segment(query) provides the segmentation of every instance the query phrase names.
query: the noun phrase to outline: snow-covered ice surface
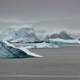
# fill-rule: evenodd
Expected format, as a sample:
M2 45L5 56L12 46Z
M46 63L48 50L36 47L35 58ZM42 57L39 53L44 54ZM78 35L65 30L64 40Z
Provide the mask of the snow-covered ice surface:
M32 48L57 48L61 47L70 46L80 45L80 41L77 39L69 36L71 36L71 35L65 32L64 31L59 34L53 34L52 37L48 37L47 39L46 35L44 39L39 39L43 37L38 37L35 32L35 30L31 27L32 28L26 27L23 28L21 28L17 30L13 31L12 32L8 34L7 39L3 39L6 41L6 40L10 42L11 44L5 42L6 44L11 46L15 48L16 45L17 48L21 48L21 47L26 49L29 48L29 49ZM42 40L43 40L43 42L39 41Z
M49 43L44 42L40 43L27 43L23 44L19 43L10 43L16 46L17 47L22 47L22 46L29 49L34 48L52 48L53 46ZM55 45L54 44L54 48L57 48L59 46Z
M40 43L38 43L35 45L37 49L38 48L50 48L51 47L48 43L44 42Z
M58 46L56 48L69 46L80 46L80 41L76 39L72 40L67 40L63 39L58 38L54 39L49 39L49 43L54 47L54 46Z
M22 47L22 46L26 48L57 48L69 46L80 46L80 41L76 39L72 40L68 40L57 38L55 39L49 39L48 42L36 43L23 43L25 44L20 43L16 43L12 42L11 44L16 45L14 46Z
M27 27L25 26L16 30L13 30L8 33L7 34L7 39L5 36L4 40L6 41L6 39L9 43L4 42L9 46L10 45L11 46L15 48L15 47L19 49L20 47L21 49L21 47L26 49L29 48L29 49L32 48L58 48L68 46L75 46L76 45L80 46L80 43L79 39L75 38L74 36L74 38L70 35L72 34L66 33L68 32L63 31L57 34L53 34L49 36L45 35L45 36L42 40L42 37L39 37L33 28L28 26Z
M25 48L23 47L19 47L19 48L14 46L14 45L11 44L6 41L0 41L0 58L28 58L39 57L43 57L39 55L31 52Z
M58 42L70 43L80 43L80 41L76 39L74 40L66 40L58 38L54 39L48 39L51 41L58 41L56 42L60 41Z
M33 28L26 27L24 28L25 27L21 28L17 30L16 29L13 33L13 34L14 35L10 34L7 35L12 37L8 39L8 36L6 40L11 40L11 42L22 42L23 43L28 42L32 42L39 41L38 37L37 37Z

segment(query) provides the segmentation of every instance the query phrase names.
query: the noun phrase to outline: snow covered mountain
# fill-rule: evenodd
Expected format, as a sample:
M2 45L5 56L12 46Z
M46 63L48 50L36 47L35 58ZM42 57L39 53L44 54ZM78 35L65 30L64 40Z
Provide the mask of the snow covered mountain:
M14 45L11 44L6 41L0 41L0 58L26 58L39 57L43 57L39 55L31 52L25 48L23 47L19 47L19 48L14 46Z

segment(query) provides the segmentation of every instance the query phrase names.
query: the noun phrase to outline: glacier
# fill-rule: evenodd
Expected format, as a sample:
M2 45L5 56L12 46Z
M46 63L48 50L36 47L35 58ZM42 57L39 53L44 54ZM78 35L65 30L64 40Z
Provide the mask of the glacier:
M21 50L21 47L26 49L30 48L28 49L33 48L58 48L68 46L77 46L75 45L80 46L80 40L72 36L72 34L65 32L67 31L62 31L58 33L54 33L50 35L45 35L45 37L43 38L38 35L37 34L33 28L31 27L22 27L16 30L11 30L8 34L8 31L6 37L2 40L4 40L13 45L19 49L20 48Z
M15 47L15 46L11 44L6 41L2 40L4 41L0 41L0 58L29 58L40 57L44 57L42 56L41 56L37 54L31 52L27 49L23 47Z

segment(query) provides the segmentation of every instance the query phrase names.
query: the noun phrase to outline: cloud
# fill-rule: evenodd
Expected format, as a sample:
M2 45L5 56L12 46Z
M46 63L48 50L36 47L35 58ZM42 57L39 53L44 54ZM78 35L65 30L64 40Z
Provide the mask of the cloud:
M0 23L23 23L25 21L19 20L21 19L11 18L0 18Z
M26 24L22 25L13 25L9 27L16 30L17 30L21 28L32 28L32 24Z
M4 31L4 29L7 30L8 30L8 28L18 29L22 27L33 27L37 30L49 31L47 32L50 33L57 32L63 30L64 30L76 32L80 32L80 16L74 16L72 17L57 17L51 18L47 19L49 18L41 19L34 19L30 20L24 19L26 20L19 18L21 19L17 18L7 18L9 19L5 18L0 18L0 32L3 28Z

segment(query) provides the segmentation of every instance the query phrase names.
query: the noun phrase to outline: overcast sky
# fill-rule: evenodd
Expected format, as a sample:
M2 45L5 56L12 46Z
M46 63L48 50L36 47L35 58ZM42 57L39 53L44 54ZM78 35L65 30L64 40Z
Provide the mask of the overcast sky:
M5 29L11 26L20 26L20 27L24 25L31 24L37 29L41 29L48 30L48 32L55 32L61 30L65 30L65 29L69 31L80 32L80 0L0 0L0 28L3 29L3 28Z

